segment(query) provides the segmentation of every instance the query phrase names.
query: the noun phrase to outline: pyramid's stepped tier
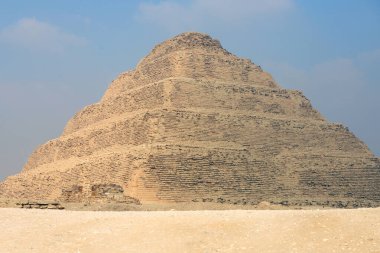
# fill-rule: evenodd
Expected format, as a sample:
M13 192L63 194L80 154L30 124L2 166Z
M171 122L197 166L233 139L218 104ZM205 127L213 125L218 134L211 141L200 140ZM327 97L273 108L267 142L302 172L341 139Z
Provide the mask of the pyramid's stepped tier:
M125 199L130 200L137 199L142 202L193 201L247 204L256 204L263 200L279 203L283 202L300 205L315 204L345 207L372 206L379 202L380 172L379 159L373 158L334 157L316 155L308 156L302 155L270 161L255 158L248 150L180 145L151 145L126 149L115 147L100 155L96 154L83 160L78 159L56 163L59 169L48 166L42 166L35 170L25 171L16 177L11 177L2 185L2 189L7 195L28 198L53 199L57 198L67 201L80 201L96 199L98 186L121 188ZM331 170L331 165L339 169ZM289 167L296 168L289 171Z
M129 91L111 100L106 100L96 104L87 107L78 113L70 120L65 129L64 135L74 132L89 125L114 116L140 110L149 110L157 108L194 108L208 109L218 111L233 111L236 113L240 113L270 117L287 118L308 118L318 120L323 120L319 113L313 109L309 101L301 92L276 88L269 88L256 86L238 85L231 83L209 82L211 81L201 82L187 78L171 78L158 82L149 84Z
M225 54L210 52L205 52L202 50L187 50L170 53L159 58L151 59L147 59L139 64L132 76L134 82L126 86L126 88L133 88L134 86L162 80L171 77L187 77L197 79L219 80L226 82L247 83L245 84L255 83L262 86L273 87L277 86L269 74L262 71L260 67L245 59L240 59L230 54Z
M111 200L127 203L181 201L193 201L250 204L255 204L263 200L294 205L315 204L343 207L380 206L380 162L361 141L342 125L329 123L312 107L309 101L301 92L281 89L270 76L248 60L240 59L224 50L217 41L204 34L185 33L159 45L137 65L136 70L124 73L113 82L100 102L85 108L74 116L68 123L62 136L50 141L36 149L20 174L7 178L0 186L0 195L8 197L73 201Z
M163 43L155 47L150 54L143 59L137 66L136 70L125 73L119 76L113 83L106 93L103 99L111 99L130 89L168 78L175 77L187 77L195 79L204 79L216 81L231 82L235 84L241 83L258 85L268 87L277 87L271 76L267 73L263 72L261 68L247 59L242 59L228 52L220 46L219 41L215 40L204 34L189 33L185 33Z
M225 113L212 112L208 111L164 110L155 109L148 112L142 112L131 116L125 116L118 120L112 119L74 133L49 142L36 150L31 156L24 170L33 169L43 164L50 163L72 157L84 157L104 148L114 145L124 145L131 146L156 143L180 143L191 142L216 143L227 147L232 145L249 148L251 153L269 159L282 154L303 152L316 153L323 153L341 156L357 156L372 157L372 155L364 144L356 139L354 135L341 125L331 124L324 121L295 120L270 118L251 115L240 115L233 112Z

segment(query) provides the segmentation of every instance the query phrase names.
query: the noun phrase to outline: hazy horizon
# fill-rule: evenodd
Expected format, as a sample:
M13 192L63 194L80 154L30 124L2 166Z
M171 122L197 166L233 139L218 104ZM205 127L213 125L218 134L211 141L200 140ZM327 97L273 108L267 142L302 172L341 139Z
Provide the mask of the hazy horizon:
M5 1L0 10L0 108L0 179L19 172L29 156L37 146L60 135L67 121L80 109L99 100L111 82L120 73L133 68L157 44L185 31L197 31L209 34L220 41L223 47L240 57L248 58L271 74L281 87L302 90L317 110L330 121L343 123L378 156L380 155L380 100L378 96L380 92L380 2L373 0L362 1L346 0L325 1L277 0L262 1L254 0L227 0L222 3L216 0L168 1L68 1L57 3L39 0L31 2L21 1Z

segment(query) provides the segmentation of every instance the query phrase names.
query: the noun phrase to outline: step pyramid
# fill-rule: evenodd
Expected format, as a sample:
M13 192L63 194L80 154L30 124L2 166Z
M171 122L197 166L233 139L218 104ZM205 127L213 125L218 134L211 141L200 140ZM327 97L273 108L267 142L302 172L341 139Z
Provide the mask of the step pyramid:
M343 207L378 206L380 202L380 160L373 155L367 146L342 125L329 122L311 106L310 102L300 91L283 89L259 66L246 59L239 58L225 50L218 41L205 34L191 32L181 34L158 45L138 63L136 69L121 74L112 82L101 101L86 107L75 115L67 124L62 135L38 147L30 157L22 172L8 178L0 184L0 195L8 197L79 202L94 200L111 200L123 202L155 203L178 202L211 202L241 204L256 204L263 201L293 205L322 205Z

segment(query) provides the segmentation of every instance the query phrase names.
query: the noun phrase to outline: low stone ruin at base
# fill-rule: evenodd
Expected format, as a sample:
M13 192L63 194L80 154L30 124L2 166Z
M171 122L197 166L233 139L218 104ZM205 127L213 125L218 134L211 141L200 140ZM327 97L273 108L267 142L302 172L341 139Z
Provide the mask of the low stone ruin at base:
M290 206L319 205L334 207L369 207L380 206L380 160L372 154L368 147L344 126L328 122L312 107L310 102L300 91L283 89L273 80L271 76L249 60L240 58L223 49L219 42L207 35L198 33L183 33L158 45L137 65L136 69L123 73L114 80L100 101L81 110L67 124L61 136L38 147L30 157L22 172L8 178L0 184L0 197L27 199L54 200L69 202L92 202L111 201L129 204L210 202L243 205L255 205L263 201Z
M21 208L28 209L56 209L61 210L65 208L60 204L61 203L50 201L23 201L16 204Z

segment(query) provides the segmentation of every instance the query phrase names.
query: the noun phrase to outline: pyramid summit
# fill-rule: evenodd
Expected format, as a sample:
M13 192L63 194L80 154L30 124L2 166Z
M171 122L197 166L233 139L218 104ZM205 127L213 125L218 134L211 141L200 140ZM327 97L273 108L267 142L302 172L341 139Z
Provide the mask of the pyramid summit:
M248 59L242 59L230 53L223 48L218 40L212 39L209 35L192 32L181 34L156 46L149 55L142 60L138 65L136 69L137 73L143 72L151 75L153 70L159 71L163 74L172 77L187 77L196 79L205 78L213 80L244 82L249 83L261 77L267 81L260 80L257 84L276 87L271 77L264 73L259 66L255 65ZM259 71L262 75L257 75Z
M176 51L182 50L201 49L208 50L221 51L227 54L230 54L226 50L225 51L219 41L213 38L206 34L195 32L187 32L178 35L156 46L149 55L150 56L156 58L169 53Z
M281 88L270 75L249 60L240 58L226 51L218 41L205 34L191 32L181 34L158 45L130 71L121 74L113 81L100 101L84 108L68 122L61 136L38 147L29 158L21 173L10 177L0 184L0 195L4 197L55 200L66 202L109 201L128 203L209 202L252 205L265 201L290 205L319 205L341 207L380 206L380 160L371 153L367 146L344 126L326 121L301 92Z

